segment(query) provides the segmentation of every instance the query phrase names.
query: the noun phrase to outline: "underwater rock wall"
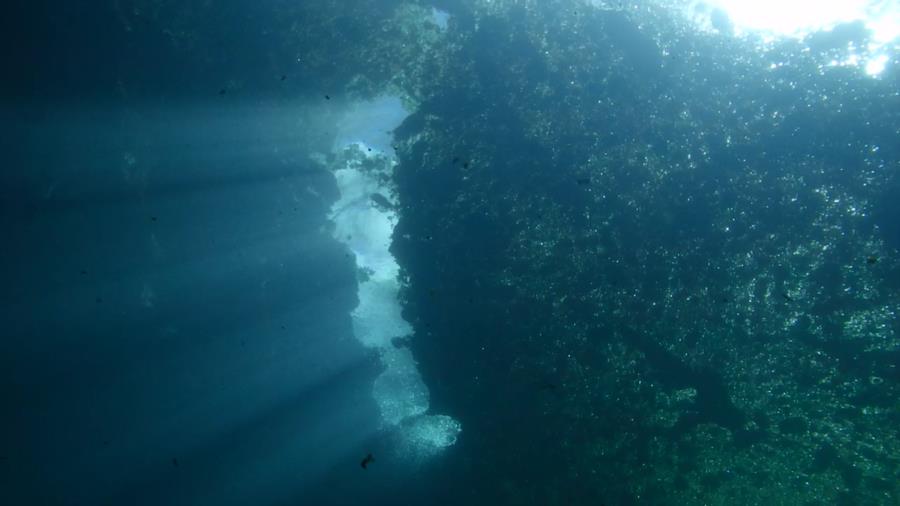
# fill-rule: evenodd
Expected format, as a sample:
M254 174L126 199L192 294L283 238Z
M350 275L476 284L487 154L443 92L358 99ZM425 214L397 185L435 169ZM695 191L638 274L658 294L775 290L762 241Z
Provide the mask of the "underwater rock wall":
M470 23L451 24L452 51L438 87L398 131L400 162L396 177L400 208L393 249L410 280L405 296L408 319L430 336L412 345L433 398L462 421L473 446L484 448L479 491L503 503L549 504L574 502L710 504L823 501L827 503L877 504L897 498L895 458L899 445L897 396L900 385L896 314L900 306L897 253L888 234L894 219L875 219L886 189L897 185L900 155L890 138L900 118L878 105L897 102L897 79L872 80L860 70L827 67L828 58L793 41L761 49L724 36L696 32L653 6L604 10L525 2L468 2Z

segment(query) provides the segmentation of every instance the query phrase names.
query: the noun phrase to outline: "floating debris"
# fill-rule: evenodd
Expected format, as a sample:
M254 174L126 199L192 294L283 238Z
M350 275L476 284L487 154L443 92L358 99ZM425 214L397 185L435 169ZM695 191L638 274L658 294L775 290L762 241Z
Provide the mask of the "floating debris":
M363 469L367 469L367 466L371 463L375 461L374 456L370 453L364 457L360 463L360 464Z

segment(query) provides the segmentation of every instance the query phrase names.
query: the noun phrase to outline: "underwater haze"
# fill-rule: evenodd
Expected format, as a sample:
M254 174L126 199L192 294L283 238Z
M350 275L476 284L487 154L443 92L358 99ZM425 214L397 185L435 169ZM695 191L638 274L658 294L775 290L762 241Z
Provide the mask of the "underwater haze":
M900 492L900 5L892 1L590 0L106 0L67 3L38 0L6 9L6 77L0 81L0 213L2 284L0 290L0 505L599 505L898 505Z

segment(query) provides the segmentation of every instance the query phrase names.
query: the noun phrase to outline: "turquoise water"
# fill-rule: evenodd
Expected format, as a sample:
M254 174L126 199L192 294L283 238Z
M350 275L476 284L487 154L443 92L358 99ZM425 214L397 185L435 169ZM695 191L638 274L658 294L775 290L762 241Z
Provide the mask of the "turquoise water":
M0 387L4 402L0 503L31 505L164 504L579 505L879 505L900 503L900 326L900 143L900 79L896 44L881 25L851 20L785 36L753 31L738 14L695 2L516 1L512 0L194 2L119 0L85 4L40 2L9 10L8 78L0 84L0 145L9 156L0 173L3 276ZM873 2L871 12L897 17L889 2Z

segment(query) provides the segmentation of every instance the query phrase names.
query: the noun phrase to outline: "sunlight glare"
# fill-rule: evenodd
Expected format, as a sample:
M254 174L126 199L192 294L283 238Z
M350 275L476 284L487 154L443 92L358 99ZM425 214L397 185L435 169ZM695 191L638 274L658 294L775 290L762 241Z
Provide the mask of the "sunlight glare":
M862 65L868 74L876 75L884 69L888 59L881 50L900 35L900 2L885 0L709 0L692 4L694 12L712 11L719 10L727 15L736 36L757 34L767 41L785 37L802 38L817 31L830 30L843 23L862 21L871 32L870 56L866 58L855 55L840 64Z

